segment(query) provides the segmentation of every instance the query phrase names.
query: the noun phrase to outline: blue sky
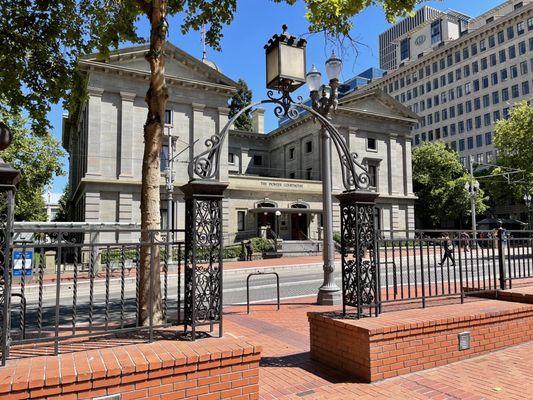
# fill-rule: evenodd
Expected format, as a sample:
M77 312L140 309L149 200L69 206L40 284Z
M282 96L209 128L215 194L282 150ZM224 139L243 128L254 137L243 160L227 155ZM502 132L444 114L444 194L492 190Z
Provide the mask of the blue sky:
M305 17L305 11L302 0L294 6L276 4L269 0L240 0L235 18L232 24L224 29L224 37L221 43L222 51L217 52L208 48L208 58L215 62L225 74L234 79L243 78L253 91L254 100L259 100L265 97L264 45L273 34L281 32L281 25L288 24L290 34L299 36L307 32L307 23ZM344 67L342 79L345 80L370 67L379 67L378 52L378 35L390 26L379 7L370 7L354 18L352 37L360 43L356 51L348 50L343 55ZM505 0L467 0L443 0L422 3L443 10L450 8L472 16L476 16L503 2ZM203 52L199 32L182 35L179 28L180 19L178 15L170 20L169 41L200 59ZM329 57L332 47L326 43L323 35L306 36L308 41L307 50L307 63L309 69L313 63L324 73L324 61ZM61 138L61 121L62 109L61 105L54 105L49 114L55 136ZM62 192L67 181L67 176L55 178L52 192ZM271 113L267 112L266 119L267 130L276 126L276 121ZM148 24L143 20L138 23L139 31L144 37L148 36ZM301 88L299 94L306 95L305 88ZM65 171L67 166L65 158Z

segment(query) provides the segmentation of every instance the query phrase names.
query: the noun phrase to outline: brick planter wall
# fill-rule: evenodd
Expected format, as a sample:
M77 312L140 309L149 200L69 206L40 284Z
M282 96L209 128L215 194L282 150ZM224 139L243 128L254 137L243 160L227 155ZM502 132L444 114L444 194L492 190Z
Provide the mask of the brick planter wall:
M261 349L246 342L222 339L208 339L190 343L174 341L160 341L149 344L139 344L51 356L39 357L10 361L6 367L0 369L0 399L87 399L120 393L121 400L140 399L186 399L205 400L222 399L247 400L258 399L259 362Z
M386 313L377 318L368 318L360 320L336 319L330 315L322 313L308 313L310 329L312 359L332 367L340 369L366 382L371 382L382 379L443 365L508 346L528 341L533 339L533 305L489 300L483 301ZM471 338L470 349L459 351L458 333L469 331Z

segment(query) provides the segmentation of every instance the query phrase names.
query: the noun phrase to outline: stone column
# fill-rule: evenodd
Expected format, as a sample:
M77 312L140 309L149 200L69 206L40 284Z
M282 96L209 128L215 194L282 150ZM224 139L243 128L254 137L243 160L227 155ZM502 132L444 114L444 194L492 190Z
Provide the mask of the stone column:
M403 149L404 163L404 177L405 195L413 195L412 178L412 143L411 138L406 137L404 143Z
M205 147L203 143L207 137L203 127L202 122L205 107L206 106L202 104L192 103L192 129L189 134L189 161L192 161L195 155L203 151ZM198 139L198 143L194 144L196 139Z
M100 149L102 141L101 108L103 89L90 87L89 86L88 91L89 98L88 103L88 128L87 151L87 169L86 176L101 176L101 153Z
M120 91L121 101L121 116L120 139L119 145L120 159L120 171L119 178L133 178L133 154L134 132L133 116L134 112L133 102L134 102L136 95L135 93L124 92Z

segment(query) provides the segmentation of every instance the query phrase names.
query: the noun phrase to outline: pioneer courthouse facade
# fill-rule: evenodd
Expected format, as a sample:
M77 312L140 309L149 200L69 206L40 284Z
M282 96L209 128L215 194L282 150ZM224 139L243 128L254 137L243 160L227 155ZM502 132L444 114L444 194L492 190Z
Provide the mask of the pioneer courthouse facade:
M144 57L147 46L122 49L104 63L91 54L80 61L79 68L87 74L88 98L78 105L78 111L63 119L63 145L70 153L69 178L75 215L78 222L140 222L141 171L143 148L143 127L146 117L145 95L148 85L149 69ZM219 179L229 183L224 200L224 230L232 240L259 235L260 226L269 226L285 239L314 239L320 236L321 224L320 139L318 126L308 114L284 124L272 132L264 133L264 111L259 109L253 115L254 132L231 131L224 148ZM333 122L344 136L352 152L357 152L359 162L369 168L372 190L379 192L377 220L382 229L414 229L414 198L411 179L411 129L418 116L378 89L349 94L342 98ZM235 82L222 74L214 64L195 58L168 43L166 69L169 94L166 116L166 144L162 150L162 167L171 157L173 173L173 228L184 228L185 205L180 187L188 181L187 165L194 155L205 149L205 140L220 131L228 120L228 100L235 91ZM340 162L334 149L332 174L334 193L342 190ZM167 193L165 172L161 174L162 221L166 221ZM339 209L335 206L334 229L339 230Z

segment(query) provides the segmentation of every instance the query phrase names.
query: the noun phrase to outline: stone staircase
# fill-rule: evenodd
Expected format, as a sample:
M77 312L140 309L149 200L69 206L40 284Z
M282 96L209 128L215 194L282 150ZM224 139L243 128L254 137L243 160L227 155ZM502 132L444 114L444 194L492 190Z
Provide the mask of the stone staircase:
M299 256L316 255L320 255L322 251L322 242L314 240L284 240L282 243L282 247L280 251L284 257Z

